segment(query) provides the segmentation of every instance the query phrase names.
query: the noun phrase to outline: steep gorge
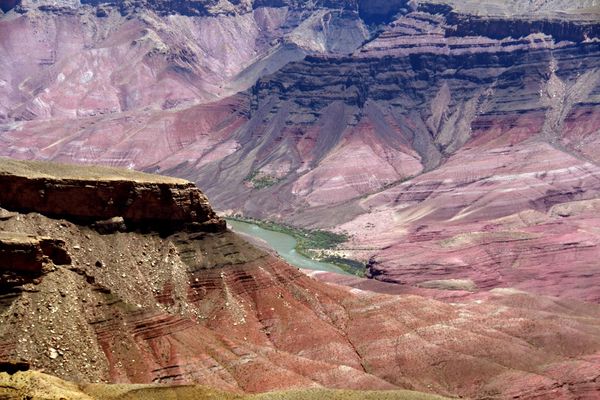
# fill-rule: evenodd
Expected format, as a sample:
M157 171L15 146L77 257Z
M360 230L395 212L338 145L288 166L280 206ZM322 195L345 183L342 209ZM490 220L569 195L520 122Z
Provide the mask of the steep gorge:
M178 176L200 184L220 211L347 233L351 239L335 251L338 255L366 262L369 280L317 273L312 278L228 231L201 191L188 181L121 170L0 160L0 368L31 367L73 381L122 383L201 384L229 392L218 396L313 388L392 390L405 389L446 396L494 399L594 399L599 391L600 347L599 200L600 50L598 2L489 0L365 1L352 0L148 1L27 1L0 3L0 156L108 165ZM23 396L17 387L53 378L0 373L0 396ZM427 395L397 392L398 398ZM172 395L193 396L181 388Z
M389 28L350 56L311 56L283 67L279 72L258 81L251 91L247 114L251 120L235 134L241 150L200 168L189 162L164 171L198 180L220 206L262 218L272 218L297 225L338 229L354 235L341 255L370 261L369 275L376 279L420 288L434 286L443 297L470 294L453 288L453 280L464 280L474 292L505 286L598 302L595 260L600 248L592 219L598 194L597 136L600 99L600 49L596 35L598 25L587 20L564 22L526 20L516 31L529 30L527 37L494 39L497 24L448 15L430 14L427 7L398 18ZM256 190L249 181L239 185L248 172L273 179L273 186ZM460 32L484 34L488 36L464 36Z
M23 214L5 210L0 221L2 235L39 235L56 239L71 257L61 265L48 258L41 277L2 287L0 302L0 361L20 359L29 366L60 377L81 382L200 384L221 390L252 393L291 388L404 389L455 396L498 398L513 396L532 399L552 395L567 399L592 397L599 388L597 376L600 347L600 310L597 305L537 296L514 290L496 290L471 300L449 304L417 296L390 296L321 283L227 231L180 231L159 235L150 226L108 233L99 231L93 226L50 217L34 212ZM68 171L79 170L84 176L95 175L99 184L114 185L114 174L136 186L165 182L166 178L114 170L66 167L23 163L21 170L32 169L31 184L35 185L35 170L53 171L54 183L73 176ZM2 371L0 379L8 384L0 393L19 396L19 374L13 378ZM0 171L10 176L15 169L15 161L0 160ZM73 197L72 212L86 205L81 198ZM3 256L3 270L15 271ZM74 190L53 184L55 191Z

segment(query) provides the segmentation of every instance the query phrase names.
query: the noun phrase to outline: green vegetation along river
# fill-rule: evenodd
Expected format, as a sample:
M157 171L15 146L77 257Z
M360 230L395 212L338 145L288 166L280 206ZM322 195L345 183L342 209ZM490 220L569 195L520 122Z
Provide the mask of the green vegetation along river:
M348 274L336 265L310 259L300 254L296 250L296 246L297 242L295 238L287 234L266 229L251 223L227 219L227 223L233 231L249 235L263 240L284 259L289 263L299 268Z

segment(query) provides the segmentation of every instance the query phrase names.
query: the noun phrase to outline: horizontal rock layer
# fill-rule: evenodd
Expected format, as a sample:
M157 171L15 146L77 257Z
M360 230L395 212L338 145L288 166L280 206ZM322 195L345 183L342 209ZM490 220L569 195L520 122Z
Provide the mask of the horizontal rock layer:
M600 48L597 41L559 42L560 34L548 28L550 36L539 33L520 38L509 37L455 36L455 26L448 26L447 16L419 11L400 17L375 39L348 57L315 56L287 65L275 74L260 80L252 90L251 121L236 139L255 152L235 153L198 171L185 165L173 170L189 176L206 174L206 187L220 205L264 218L278 218L292 224L339 229L355 236L340 252L347 257L371 260L370 277L418 289L438 287L440 297L455 296L461 287L470 288L461 295L501 287L515 287L547 294L599 302L594 261L600 251L598 234L587 224L590 214L561 217L551 213L559 205L567 209L598 197L597 133L600 102ZM259 190L233 185L248 169L273 178L274 186ZM210 185L207 177L219 174L230 183L225 190Z
M50 261L57 265L71 264L70 254L65 250L65 243L61 240L31 235L25 235L18 233L4 232L0 232L0 271L5 272L14 272L18 274L40 275L45 265Z
M0 22L4 32L1 58L12 62L0 71L0 152L7 156L117 165L181 176L200 183L220 209L311 227L345 230L354 237L340 252L370 263L372 277L421 289L435 287L452 297L461 287L476 291L508 286L597 302L596 275L592 266L598 250L596 232L578 215L563 217L552 214L553 206L575 207L598 196L600 74L596 1L501 2L421 1L414 5L372 2L371 12L385 9L388 14L365 17L367 3L347 3L316 2L309 10L303 2L243 2L232 12L222 9L210 17L163 13L141 3L125 17L117 7L103 5L97 8L75 5L72 13L31 9L23 15L10 11ZM122 229L118 220L101 224L110 231ZM374 32L372 22L384 22Z
M72 165L59 165L41 162L17 162L4 159L0 161L0 184L3 189L0 195L0 207L13 211L26 212L35 212L57 218L63 218L80 223L91 223L121 217L130 228L166 230L188 228L203 230L224 230L224 221L217 217L203 193L192 183L177 179L172 179L123 170L117 170L101 167L83 169Z
M391 16L407 7L407 0L376 1L356 0L319 0L312 2L308 2L301 0L251 0L247 1L231 0L189 0L173 1L139 0L128 1L88 0L75 1L71 0L61 0L57 2L21 0L3 0L0 4L2 10L6 12L16 7L18 12L26 12L31 8L40 8L46 11L66 13L83 5L90 5L98 8L100 16L106 16L106 8L116 6L122 14L133 14L142 9L151 10L160 15L169 15L178 14L188 16L212 16L226 14L243 14L251 12L255 9L264 7L283 8L300 11L325 9L346 10L355 12L368 22L380 22L388 20Z
M99 220L104 236L83 226L34 214L0 213L0 229L61 239L72 256L72 265L49 272L40 281L4 289L0 298L0 359L28 359L32 365L70 379L173 383L204 382L221 389L254 392L292 387L410 388L453 396L497 398L592 398L598 390L599 351L598 306L574 300L598 301L597 221L600 80L595 1L501 2L456 0L452 6L405 7L403 2L321 2L307 11L302 2L132 2L90 7L66 1L38 6L23 4L0 18L0 60L10 60L0 70L0 152L11 157L100 163L176 174L202 183L219 207L307 226L341 229L353 235L343 255L368 261L371 280L351 285L394 293L417 293L449 300L447 304L417 296L388 296L320 284L227 232L182 232L166 237L121 231L121 223L175 229L189 221L201 223L211 214L204 197L187 183L143 182L65 177L58 192L45 186L54 179L30 176L28 201L11 192L16 210L23 199L48 215L89 223ZM166 221L156 206L171 208L175 221ZM108 186L117 186L118 202L111 201ZM380 31L369 31L368 24L381 22ZM52 195L52 209L45 208L47 195ZM126 205L143 199L134 210ZM66 207L75 198L80 207ZM570 10L559 16L550 10Z

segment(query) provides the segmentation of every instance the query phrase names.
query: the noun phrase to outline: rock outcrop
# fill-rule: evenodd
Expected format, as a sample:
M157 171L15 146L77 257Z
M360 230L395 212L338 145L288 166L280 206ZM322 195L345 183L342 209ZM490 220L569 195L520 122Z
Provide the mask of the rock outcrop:
M598 107L600 45L595 41L578 40L571 42L542 33L534 25L511 37L513 30L498 39L494 33L485 31L456 36L454 30L464 25L470 26L471 19L451 25L446 16L418 11L399 18L384 32L348 57L314 56L289 64L273 75L260 80L252 89L250 121L236 136L236 141L258 151L241 154L235 152L219 162L195 170L189 164L179 165L169 171L187 176L199 176L199 180L223 207L235 209L243 207L250 213L261 213L245 195L248 191L258 205L268 204L267 209L281 209L281 202L273 203L272 193L287 192L290 206L301 209L342 203L439 167L450 157L465 148L481 146L486 134L503 135L514 145L528 138L537 138L563 147L565 151L587 156L577 140L569 139L571 132L569 121L579 114L581 126L589 126L582 135L588 136L598 124L592 111ZM249 169L277 178L277 187L259 192L234 184ZM209 178L219 173L228 184L216 188Z
M0 231L0 290L22 285L29 282L33 282L38 279L54 265L67 265L71 263L71 259L70 255L66 249L64 241L47 237L42 237L34 235L27 235L20 233Z
M217 231L226 229L224 221L216 216L204 194L194 184L184 180L103 167L87 168L83 169L77 166L56 164L41 162L18 162L6 159L0 159L0 185L2 189L0 196L0 208L23 213L34 212L57 218L64 218L78 223L87 224L95 223L99 228L110 229L110 225L122 225L114 218L121 218L123 224L131 229L147 229L165 231L188 229L202 231Z
M66 249L63 241L46 237L39 237L32 235L25 235L17 233L5 232L0 232L0 271L15 271L20 273L35 274L41 272L45 264L51 261L57 265L65 265L71 262L70 256Z
M292 224L342 230L355 236L343 251L345 257L377 261L369 271L372 278L420 289L444 281L468 281L475 292L507 286L548 294L598 302L596 258L600 253L599 238L586 221L592 214L562 218L549 211L556 206L575 207L578 202L592 201L600 194L597 131L600 126L600 85L598 25L595 19L530 14L509 20L496 14L485 18L457 12L448 7L432 8L422 7L397 18L382 33L349 56L317 55L289 64L273 75L260 79L252 89L249 109L250 121L234 138L250 151L233 153L217 163L196 168L189 164L174 166L169 172L198 178L221 207L264 218L276 218ZM272 186L258 190L252 185L235 185L248 171L271 178ZM212 186L208 180L219 173L224 186ZM449 290L440 296L451 296L458 291Z
M1 4L3 11L9 11L19 3L19 12L26 12L31 8L41 8L50 11L55 11L75 9L83 5L89 5L95 7L99 10L116 6L123 15L130 15L143 10L151 10L162 16L174 15L195 16L208 16L246 14L258 8L283 8L293 11L308 11L328 9L350 11L355 13L369 23L378 23L386 21L398 12L405 11L408 4L407 0L378 1L360 0L320 0L309 2L302 0L186 0L176 1L140 0L119 0L115 1L103 0L83 0L79 1L67 0L51 1L43 0L34 1L28 0L4 0Z

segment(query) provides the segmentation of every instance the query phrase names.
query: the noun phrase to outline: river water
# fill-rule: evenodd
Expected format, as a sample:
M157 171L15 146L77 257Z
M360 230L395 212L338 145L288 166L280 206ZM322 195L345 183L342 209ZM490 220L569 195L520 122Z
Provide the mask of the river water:
M349 274L335 265L310 259L298 253L295 248L297 242L295 238L286 234L265 229L257 225L250 223L231 220L227 220L227 224L233 231L249 235L263 240L284 259L289 263L299 268L313 270L334 272L344 274Z

